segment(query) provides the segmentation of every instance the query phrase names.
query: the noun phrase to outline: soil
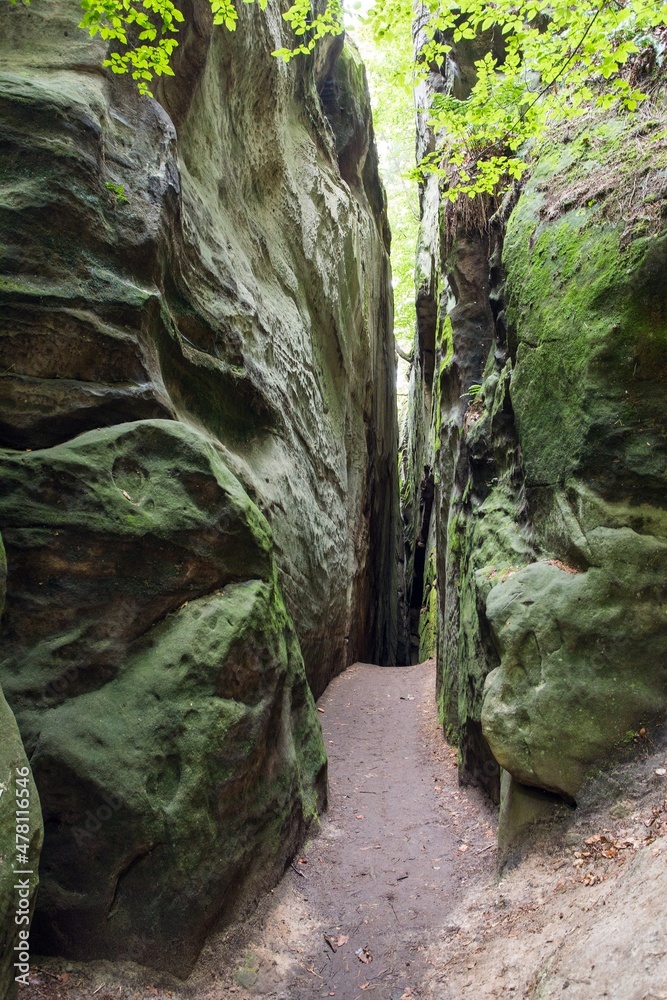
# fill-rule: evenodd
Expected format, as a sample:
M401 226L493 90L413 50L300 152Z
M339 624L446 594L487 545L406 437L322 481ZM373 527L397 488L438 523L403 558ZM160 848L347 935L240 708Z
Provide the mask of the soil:
M332 996L342 1000L455 1000L511 997L538 1000L559 997L569 1000L667 1000L667 741L661 729L631 736L624 760L590 782L576 811L568 819L536 828L516 866L499 874L495 834L496 812L477 789L459 787L456 750L444 743L434 707L434 664L388 669L357 663L334 681L318 703L329 756L330 802L327 814L263 906L235 933L212 935L186 984L127 963L78 963L34 958L30 987L20 990L20 1000L138 1000L147 996L183 1000L309 1000Z

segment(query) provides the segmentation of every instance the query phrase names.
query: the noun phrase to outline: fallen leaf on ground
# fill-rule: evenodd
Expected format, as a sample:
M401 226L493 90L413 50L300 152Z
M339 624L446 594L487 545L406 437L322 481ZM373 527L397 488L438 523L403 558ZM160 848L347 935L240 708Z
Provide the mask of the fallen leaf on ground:
M373 961L373 957L371 953L366 947L355 950L355 954L361 962L365 964L369 964Z
M332 936L324 933L323 937L333 952L335 953L339 947L341 947L349 941L349 935L340 935Z

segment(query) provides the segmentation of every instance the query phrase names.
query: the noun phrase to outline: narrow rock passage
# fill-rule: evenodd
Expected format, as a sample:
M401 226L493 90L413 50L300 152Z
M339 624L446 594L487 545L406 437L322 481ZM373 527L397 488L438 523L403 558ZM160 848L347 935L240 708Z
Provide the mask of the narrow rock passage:
M350 1000L372 995L378 1000L422 997L437 974L426 958L429 945L447 932L447 915L479 865L492 867L495 844L490 814L477 792L458 789L456 753L444 744L434 708L434 666L429 663L409 668L383 668L358 663L336 679L319 702L329 759L330 803L319 834L308 843L275 893L275 902L261 932L244 949L243 958L226 987L233 996L304 1000L319 996Z

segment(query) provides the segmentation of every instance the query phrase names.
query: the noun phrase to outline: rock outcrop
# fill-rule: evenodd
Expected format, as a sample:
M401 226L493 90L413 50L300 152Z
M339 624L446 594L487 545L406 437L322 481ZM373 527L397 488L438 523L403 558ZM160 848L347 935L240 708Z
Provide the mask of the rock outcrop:
M665 430L667 371L667 232L664 221L667 144L657 136L659 124L629 121L592 124L542 158L509 220L504 250L509 333L515 360L510 383L533 538L551 564L530 565L490 591L486 607L501 665L488 679L481 721L494 755L520 781L575 797L590 764L606 757L628 732L661 718L667 709L667 437ZM637 151L640 136L648 148Z
M43 826L38 794L13 713L0 690L0 995L8 1000L14 1000L18 992L18 977L25 983L28 968L30 918L33 912L38 881L38 865L43 836ZM4 608L6 585L6 561L4 547L0 537L0 619Z
M6 625L5 672L8 694L17 710L42 798L46 833L39 904L34 927L36 943L82 958L115 954L182 973L193 963L206 930L218 914L231 908L236 894L254 892L279 872L287 850L294 850L305 820L322 807L325 756L297 642L286 615L275 574L268 525L206 437L179 421L132 422L84 434L52 448L7 456L3 472L10 489L1 511L16 579Z
M412 386L412 417L405 449L403 497L414 496L423 462L436 465L435 517L425 561L436 567L438 686L443 725L460 746L460 779L481 784L497 799L501 766L517 781L573 800L590 770L618 752L628 734L648 726L667 712L667 620L665 616L667 543L665 401L667 370L667 233L665 225L667 150L659 121L644 113L640 119L599 118L563 128L544 151L523 190L511 192L504 201L439 206L438 180L428 179L422 192L423 221L418 294L418 326ZM435 67L427 84L431 92L461 87L467 54L455 50L456 80ZM432 580L414 574L423 633L433 615ZM417 506L403 507L413 538ZM422 123L421 154L435 141Z
M285 30L278 7L241 7L237 32L213 29L208 3L189 4L173 78L163 79L153 101L138 97L131 81L103 72L104 46L78 31L78 3L53 0L25 7L0 6L0 234L2 273L0 280L0 526L7 546L9 578L0 674L26 743L42 798L46 829L35 931L36 947L77 957L128 957L182 974L190 968L206 932L276 878L325 796L325 756L312 695L354 659L392 660L395 648L396 438L388 237L363 70L354 48L330 39L313 58L285 65L271 56Z

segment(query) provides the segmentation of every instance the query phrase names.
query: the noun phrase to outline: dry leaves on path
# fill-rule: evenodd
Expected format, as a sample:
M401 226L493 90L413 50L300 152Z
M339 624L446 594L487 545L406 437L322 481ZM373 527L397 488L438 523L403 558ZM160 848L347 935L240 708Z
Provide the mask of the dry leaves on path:
M355 950L355 955L358 957L359 961L365 964L370 964L373 960L372 954L368 948L364 947Z

